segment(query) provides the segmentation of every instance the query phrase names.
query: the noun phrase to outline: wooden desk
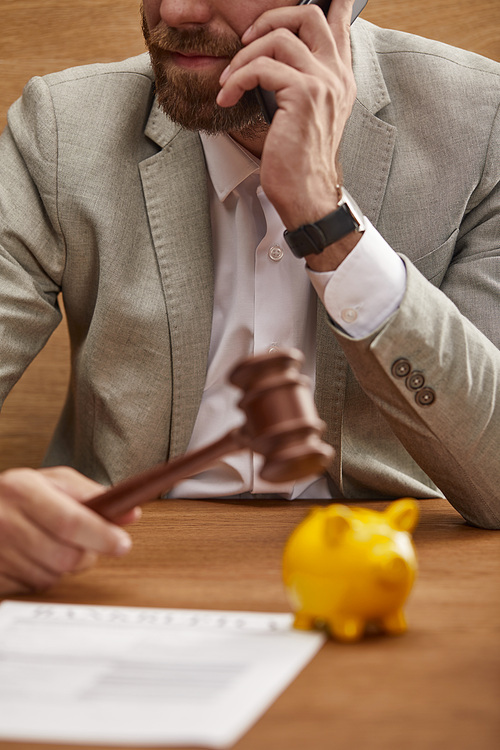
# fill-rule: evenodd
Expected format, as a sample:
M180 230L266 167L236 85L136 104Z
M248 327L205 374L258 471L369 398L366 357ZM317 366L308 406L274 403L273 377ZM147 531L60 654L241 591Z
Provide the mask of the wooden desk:
M91 3L83 3L79 0L0 0L2 27L0 38L0 131L6 123L8 106L21 94L23 87L30 77L81 64L117 60L143 52L145 48L140 27L137 0L97 0ZM0 419L0 470L15 466L39 466L64 403L69 375L69 342L66 324L60 326L7 399ZM369 0L362 17L376 24L415 33L474 51L500 61L500 0L398 0Z
M410 629L402 638L370 637L355 646L329 642L260 720L235 746L235 750L392 750L398 747L407 750L497 750L500 737L500 682L498 625L500 621L500 561L498 533L469 528L444 500L421 501L421 520L414 536L420 563L419 577L406 608ZM41 601L163 607L271 611L289 610L281 581L281 556L286 537L314 503L262 501L258 502L188 501L155 502L145 508L143 518L132 531L135 543L132 553L121 561L103 559L96 569L67 579L47 595L29 598ZM0 750L38 748L42 746L0 742Z

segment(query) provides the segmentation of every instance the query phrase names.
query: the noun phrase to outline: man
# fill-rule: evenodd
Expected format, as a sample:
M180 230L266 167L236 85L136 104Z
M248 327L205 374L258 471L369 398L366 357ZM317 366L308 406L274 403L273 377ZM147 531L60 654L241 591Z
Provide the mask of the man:
M500 526L497 449L499 444L498 391L498 254L500 242L499 65L483 58L356 21L349 40L352 0L333 0L327 21L318 8L277 0L147 0L144 4L144 28L154 75L145 56L119 63L76 69L32 81L9 114L9 125L0 144L0 175L2 351L0 377L3 398L58 323L57 293L63 290L72 344L72 377L68 401L42 471L6 471L0 482L0 593L50 587L62 573L88 567L99 553L123 554L131 544L125 532L85 509L83 501L118 479L216 438L240 419L226 374L241 355L293 345L304 351L318 406L336 455L328 474L291 486L270 487L258 477L259 462L253 456L237 455L175 488L180 497L275 492L284 497L353 498L444 495L472 524L492 528ZM276 92L277 112L268 128L251 92L257 86ZM124 524L138 517L134 511L119 521Z

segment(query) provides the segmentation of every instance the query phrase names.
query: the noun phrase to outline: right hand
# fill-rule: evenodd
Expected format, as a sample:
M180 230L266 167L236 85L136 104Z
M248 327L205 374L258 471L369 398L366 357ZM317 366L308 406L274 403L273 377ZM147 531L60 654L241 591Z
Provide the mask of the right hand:
M84 570L95 563L99 554L121 556L127 553L131 546L130 536L123 530L84 506L85 501L106 490L103 486L67 467L54 467L45 469L11 469L0 474L0 596L31 593L51 588L64 574ZM140 516L140 509L135 509L119 520L120 526L132 522Z
M337 184L341 182L336 157L342 136L356 98L356 87L351 58L350 28L353 0L332 0L327 20L319 8L313 5L297 6L281 5L262 12L242 36L243 47L233 58L221 76L217 103L222 107L233 107L245 93L260 85L263 89L275 92L278 107L263 144L260 174L262 188L288 230L297 229L300 225L317 221L336 208L338 200ZM242 135L234 133L235 140Z

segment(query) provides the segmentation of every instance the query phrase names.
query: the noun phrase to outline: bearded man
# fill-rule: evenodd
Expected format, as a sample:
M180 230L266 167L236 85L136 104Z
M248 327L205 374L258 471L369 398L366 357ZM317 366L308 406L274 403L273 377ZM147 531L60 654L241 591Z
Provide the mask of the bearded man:
M335 456L325 475L273 487L260 478L258 457L237 453L176 487L170 494L185 497L276 495L283 498L342 499L445 496L470 523L492 529L500 525L498 449L500 424L497 399L500 367L498 318L500 221L499 97L500 65L479 56L356 20L350 31L353 0L333 0L327 19L317 7L281 0L145 0L142 25L150 54L117 63L78 68L32 80L9 113L9 124L0 142L0 305L2 313L1 395L3 399L59 322L58 293L63 293L72 345L72 378L67 402L42 470L11 470L0 477L0 593L48 588L65 572L91 565L99 553L123 554L131 544L125 532L84 507L86 499L128 475L213 440L238 423L237 396L225 381L236 360L250 354L292 346L301 349ZM254 89L276 92L277 109L270 125L263 118ZM134 511L119 521L123 524L137 517Z

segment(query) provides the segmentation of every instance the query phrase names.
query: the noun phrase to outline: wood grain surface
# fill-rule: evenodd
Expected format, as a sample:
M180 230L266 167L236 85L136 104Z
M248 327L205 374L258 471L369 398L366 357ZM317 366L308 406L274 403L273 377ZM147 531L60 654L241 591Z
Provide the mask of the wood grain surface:
M139 0L94 0L84 3L74 0L0 0L1 33L0 38L0 130L5 125L7 108L21 93L24 85L30 77L77 65L98 61L102 62L121 59L144 51L139 19ZM68 380L68 341L64 323L55 332L46 348L35 360L7 400L0 421L0 469L18 465L39 466L63 402ZM500 61L500 0L419 0L370 0L362 16L374 23L416 33L475 51Z
M345 645L330 640L256 725L234 746L235 750L476 750L497 750L500 733L499 695L500 681L499 621L500 562L498 533L469 528L445 500L420 501L421 520L414 534L420 572L405 609L409 624L408 633L398 637L368 635L361 643ZM131 531L135 543L132 552L122 560L101 560L97 568L65 579L49 594L25 598L34 601L176 608L257 611L290 611L281 580L282 549L293 528L302 520L313 503L278 501L241 502L173 500L154 502L144 508L144 517ZM0 750L35 750L39 744L0 742ZM369 507L380 508L385 504L369 503Z

